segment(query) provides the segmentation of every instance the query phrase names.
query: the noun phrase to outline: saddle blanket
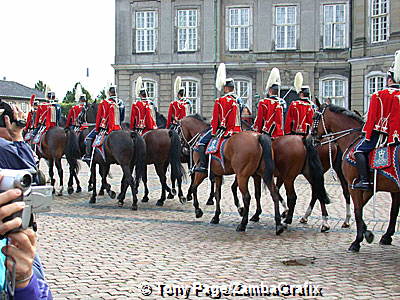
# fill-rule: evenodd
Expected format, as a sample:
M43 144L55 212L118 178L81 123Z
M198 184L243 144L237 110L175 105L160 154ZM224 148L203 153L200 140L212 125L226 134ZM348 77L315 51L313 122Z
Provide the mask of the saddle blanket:
M369 164L371 169L377 169L378 173L384 176L394 182L400 189L400 159L399 161L400 153L400 145L388 146L390 147L379 148L372 151L369 156ZM353 166L356 166L356 161L354 155L354 151L357 147L362 141L361 141L348 152L345 158L346 161Z
M105 152L105 142L108 137L108 136L105 132L103 133L100 132L96 137L92 145L93 148L95 148L94 151L99 151L104 161L106 161Z
M212 159L217 160L222 166L224 169L224 161L223 154L225 143L226 143L228 139L222 137L217 139L212 139L209 143L206 148L206 155L211 154ZM193 150L197 152L199 152L198 147L197 143ZM201 136L200 139L198 140L201 140Z

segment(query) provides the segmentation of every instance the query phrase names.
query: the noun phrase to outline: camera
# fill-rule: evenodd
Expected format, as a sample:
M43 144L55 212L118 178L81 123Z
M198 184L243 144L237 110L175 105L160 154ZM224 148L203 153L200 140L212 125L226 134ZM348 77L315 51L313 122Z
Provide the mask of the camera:
M31 226L35 229L36 225L33 218L33 213L48 212L51 210L51 206L53 199L53 186L38 186L34 185L33 180L34 171L30 170L18 170L0 169L0 175L3 177L0 183L0 192L4 192L10 189L17 188L21 190L22 194L20 197L2 205L3 206L15 202L25 201L25 209L7 217L2 220L3 223L11 220L17 217L21 217L22 221L21 227L6 233L5 236L13 232L17 232L21 230L24 230Z

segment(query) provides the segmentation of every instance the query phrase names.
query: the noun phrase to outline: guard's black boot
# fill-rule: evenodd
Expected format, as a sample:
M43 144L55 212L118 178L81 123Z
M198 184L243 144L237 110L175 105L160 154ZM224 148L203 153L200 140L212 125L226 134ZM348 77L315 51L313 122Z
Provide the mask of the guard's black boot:
M358 170L359 174L359 178L352 188L354 189L365 190L369 190L371 189L371 185L369 179L369 175L368 156L363 153L358 152L354 154L356 161L356 166Z
M199 146L198 148L200 156L200 161L199 166L194 169L195 172L198 172L207 173L207 157L205 153L206 149L206 147L204 146Z
M87 139L86 142L86 147L85 152L86 152L84 157L81 159L85 162L90 163L91 159L91 157L93 149L92 150L93 139Z

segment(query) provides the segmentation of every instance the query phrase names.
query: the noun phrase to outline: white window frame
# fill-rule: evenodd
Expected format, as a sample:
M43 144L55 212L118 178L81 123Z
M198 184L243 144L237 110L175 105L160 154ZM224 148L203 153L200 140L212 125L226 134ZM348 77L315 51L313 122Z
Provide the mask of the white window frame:
M246 104L246 105L252 113L253 109L253 106L252 108L253 103L252 94L252 81L250 78L242 77L234 77L235 87L235 92L239 99L241 97L240 92L238 89L238 87L239 83L244 82L248 84L248 94L246 98L246 102L242 104ZM241 99L243 100L243 96Z
M177 51L180 52L194 52L198 50L199 30L198 31L199 21L199 10L197 9L177 9L176 17L177 33ZM186 24L184 26L180 26L180 22L179 18L180 12L186 12L185 21ZM196 20L195 25L190 25L189 22L189 12L195 12L195 16ZM184 31L186 38L185 43L185 47L181 49L180 38L181 40L181 35ZM192 31L194 30L194 34L195 36L193 40L193 46L191 49L189 41L190 32Z
M156 80L149 78L143 78L143 84L146 88L148 91L148 87L147 84L150 83L154 84L154 97L149 97L150 100L152 100L155 106L158 107L158 84ZM136 101L135 89L136 85L136 79L132 81L132 95L134 95L132 98Z
M25 102L21 102L21 106L20 104L21 110L25 113L29 112L28 111L28 104Z
M389 40L390 34L390 0L369 0L369 19L370 25L369 23L370 29L369 27L370 40L372 44L385 42ZM373 8L374 1L379 1L380 4L384 2L386 2L387 6L386 13L382 13L380 7L379 9L379 13L374 15L374 6ZM379 34L378 39L374 41L374 20L378 20ZM381 38L381 32L383 27L381 22L382 22L383 17L384 19L386 16L386 38L384 39Z
M330 75L324 77L320 79L319 84L319 98L321 102L321 103L325 102L324 91L324 82L329 81L335 81L340 80L344 82L343 91L343 107L347 109L348 109L348 78L345 77L341 75ZM338 98L334 96L330 98Z
M197 114L195 113L201 114L201 95L200 82L197 78L189 77L184 77L186 78L182 78L182 85L185 89L185 98L189 99L192 103L191 112L189 113L193 114ZM195 83L196 85L196 99L195 103L193 102L194 98L195 97L189 97L186 93L189 89L188 90L190 82L191 83Z
M322 5L322 22L323 20L322 29L322 34L323 38L322 41L324 49L339 49L346 48L348 39L347 37L348 27L348 12L347 7L349 6L345 3L328 3ZM343 25L344 29L343 36L343 44L338 46L334 46L335 39L335 35L338 29L336 29L339 25ZM336 10L337 6L344 6L344 15L343 22L336 22ZM334 21L328 23L325 18L325 9L328 7L333 7L333 17ZM331 38L329 45L327 45L327 38L325 32L326 26L330 26Z
M241 51L250 51L252 40L252 11L251 7L247 6L232 6L226 8L226 33L227 49L232 52ZM231 11L238 10L238 20L242 19L241 18L241 10L248 10L248 24L243 24L237 25L239 24L232 25L231 20ZM231 34L233 29L238 29L238 43L237 48L232 47ZM241 33L240 33L242 29L247 29L248 40L247 47L242 47L242 40L243 38Z
M134 17L135 15L135 47L136 53L153 53L157 50L158 32L158 14L156 10L143 10L141 11L136 11ZM144 49L139 49L139 36L140 32L143 32ZM144 14L144 22L143 20L144 26L142 27L138 27L138 17L140 14ZM153 31L153 48L148 47L149 45L149 41L148 34ZM153 27L149 26L148 21L150 13L154 15L154 22Z
M297 48L298 30L298 6L296 5L275 5L274 8L274 23L275 45L275 49L278 50L296 50ZM286 23L288 15L287 12L288 8L292 8L290 7L294 7L295 11L295 19L294 23L287 23L278 24L277 20L278 16L277 11L281 8L285 8L286 14L285 12ZM293 25L294 29L294 46L289 48L288 43L289 39L288 38L288 27ZM283 47L278 47L278 30L280 27L284 27L284 31L285 39Z
M370 92L370 79L375 78L382 77L383 79L383 88L387 87L386 86L387 74L383 72L379 71L375 71L368 73L365 77L364 88L365 86L364 97L364 112L367 112L369 107L369 102L372 95Z

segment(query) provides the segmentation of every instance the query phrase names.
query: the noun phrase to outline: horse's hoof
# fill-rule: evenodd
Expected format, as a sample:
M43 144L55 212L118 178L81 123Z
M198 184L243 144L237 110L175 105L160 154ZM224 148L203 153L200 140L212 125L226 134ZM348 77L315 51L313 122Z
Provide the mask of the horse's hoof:
M374 238L374 234L369 230L366 230L364 234L365 240L366 238L367 243L369 243L369 244L373 242Z
M173 188L171 191L171 194L174 196L177 194L176 189ZM172 198L171 197L171 199L172 199Z
M164 200L161 200L161 199L157 201L156 206L163 206L164 204Z
M109 193L108 194L111 199L115 199L116 197L116 193L113 191L109 191Z
M206 205L210 206L214 205L214 202L212 198L211 198L207 200Z
M119 200L118 203L118 207L122 208L124 204L124 201L123 200Z
M389 235L389 237L386 237L384 234L381 238L379 243L381 244L379 245L391 245L392 243L392 239Z
M90 204L92 204L96 203L96 197L92 196L89 201Z
M138 208L137 204L132 204L131 210L136 211L138 210Z
M189 201L192 201L193 198L191 194L190 196L189 193L186 198L188 202Z
M141 201L145 203L149 201L149 199L146 195L145 197L143 197Z
M125 197L120 193L119 195L118 193L117 200L123 200Z
M344 222L341 227L342 228L350 228L350 224L345 222Z
M278 235L282 234L287 227L286 227L282 224L278 225L276 227L276 235Z
M104 190L100 190L98 194L98 196L104 196Z
M326 225L322 225L321 228L321 232L323 232L321 233L326 232L330 230L330 226Z
M306 218L302 217L299 222L303 224L307 224L308 222L308 220Z
M288 211L287 210L283 212L282 211L281 218L283 218L283 219L287 217Z
M69 187L67 188L67 192L70 196L74 191L73 187Z
M360 248L360 244L356 242L353 242L349 248L348 251L351 252L359 252Z
M212 224L219 224L219 220L220 222L219 217L214 216L210 222Z
M185 204L187 202L185 197L181 196L180 195L179 200L181 204Z
M93 191L93 187L94 186L90 185L88 187L88 192L89 192Z
M54 196L55 192L56 192L54 188L53 189L52 193Z
M76 193L81 193L82 191L82 189L79 185L76 190Z
M203 215L203 211L199 208L197 209L195 209L195 214L196 218L201 218Z
M60 190L57 194L57 196L63 196L63 192L61 191Z
M285 224L292 224L292 218L286 218L284 221Z
M241 223L237 226L236 231L239 232L245 232L246 230L246 228L247 226Z
M259 222L260 219L258 215L254 215L250 220L250 221L255 222Z
M244 212L244 208L243 207L239 207L241 208L238 208L238 212L241 217L243 217Z
M174 195L171 193L169 193L167 197L167 199L174 199Z

